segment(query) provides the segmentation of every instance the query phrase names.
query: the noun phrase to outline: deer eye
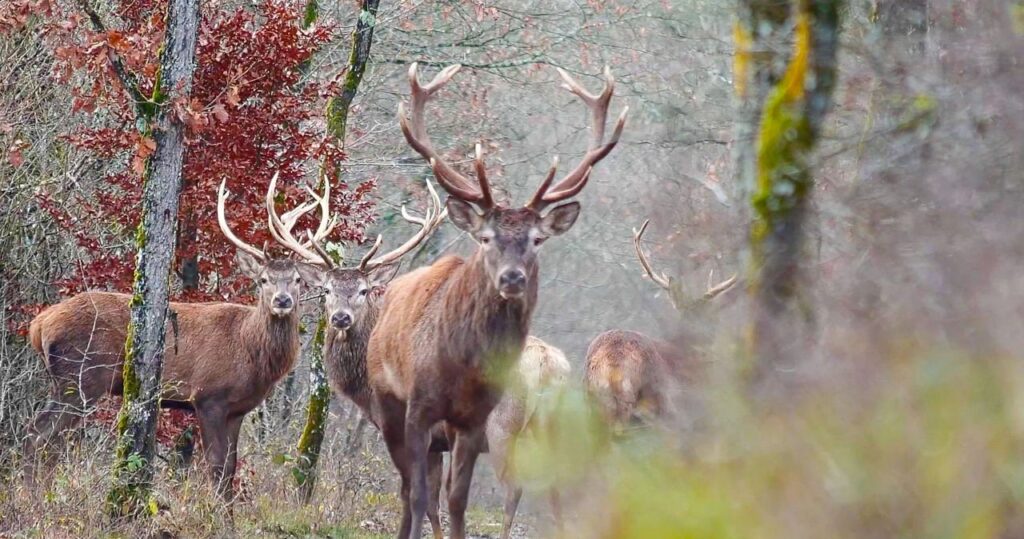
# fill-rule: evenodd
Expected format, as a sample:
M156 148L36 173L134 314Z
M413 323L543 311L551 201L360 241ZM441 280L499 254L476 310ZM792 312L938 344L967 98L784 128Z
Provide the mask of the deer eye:
M365 296L368 294L369 290L370 289L364 288L359 291L359 295L361 296Z
M480 236L479 240L481 244L486 245L490 244L490 243L492 239L490 236Z
M266 284L268 283L268 279L265 277L260 277L259 282L261 284Z
M301 278L300 276L296 276L294 280L295 283L299 283L301 282Z
M533 244L534 246L538 246L542 244L545 240L545 238L543 237L535 237L533 240Z

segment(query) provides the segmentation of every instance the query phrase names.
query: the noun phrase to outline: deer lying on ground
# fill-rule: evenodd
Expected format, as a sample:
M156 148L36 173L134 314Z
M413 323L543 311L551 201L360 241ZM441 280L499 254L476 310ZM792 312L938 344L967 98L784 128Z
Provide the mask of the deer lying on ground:
M625 123L624 110L609 141L603 141L606 116L613 91L613 79L606 68L606 87L600 95L591 95L561 70L566 86L590 107L593 120L593 140L581 163L554 186L557 162L527 205L509 209L495 203L489 187L480 145L476 145L476 185L446 162L433 147L424 127L424 104L461 68L456 65L442 70L429 85L420 85L415 63L409 69L411 120L400 105L400 125L409 145L429 161L438 182L451 195L446 203L451 221L479 244L475 253L468 259L450 256L395 279L385 293L381 316L370 337L367 359L374 406L389 453L401 476L403 515L399 538L420 538L424 514L428 506L428 452L432 426L443 421L454 433L452 452L452 482L448 497L452 539L465 538L465 509L474 466L487 417L502 397L504 383L524 347L538 292L538 250L545 240L569 231L581 210L578 202L564 203L543 214L548 205L576 196L586 184L593 166L610 152L618 142Z
M164 388L160 406L193 409L199 421L204 455L216 489L229 500L236 463L239 431L244 415L259 405L276 383L294 366L299 350L299 314L297 306L301 284L317 275L314 267L284 259L272 259L264 252L235 237L225 220L226 193L222 182L218 195L218 220L225 237L238 248L237 259L241 271L258 282L259 296L255 307L229 303L171 303L167 329L167 347L162 376ZM76 425L104 395L121 395L125 340L130 314L128 294L94 291L80 294L42 311L30 324L31 344L41 355L52 383L51 398L30 425L25 455L31 455L48 444L57 434ZM267 206L268 215L290 230L297 220L315 206L306 204L278 218L270 201ZM330 231L322 225L317 236L324 237Z
M598 335L588 347L585 371L585 384L614 427L620 429L630 424L648 424L657 419L671 415L672 406L677 400L676 390L683 384L691 383L702 374L700 363L695 360L697 353L692 347L694 343L683 343L686 348L633 331L611 330ZM737 281L736 275L714 286L710 274L707 289L697 300L688 299L677 282L666 275L655 272L643 250L641 240L650 221L645 221L639 231L634 230L634 247L641 266L652 281L668 292L674 307L680 312L687 315L733 287Z

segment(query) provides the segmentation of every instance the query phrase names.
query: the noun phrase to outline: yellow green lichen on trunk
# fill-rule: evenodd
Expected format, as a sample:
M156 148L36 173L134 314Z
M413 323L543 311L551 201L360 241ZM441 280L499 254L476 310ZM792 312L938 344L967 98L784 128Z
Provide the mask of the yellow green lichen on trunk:
M152 495L157 424L159 409L161 370L164 352L164 328L169 309L168 298L177 222L184 151L184 127L178 119L166 113L166 104L174 97L187 97L190 93L199 21L199 4L197 0L171 0L167 5L165 41L159 52L160 64L151 96L136 99L136 125L142 136L153 140L156 149L147 161L141 178L142 196L141 218L135 237L137 252L132 296L129 302L130 320L127 330L122 371L123 399L117 422L117 442L112 470L112 484L106 500L108 514L115 518L129 517L156 513L156 503ZM132 95L141 95L136 87Z
M323 362L323 348L325 339L326 323L325 317L321 316L318 322L314 338L309 348L310 364L310 393L306 423L299 440L296 450L297 454L292 472L293 477L305 500L310 498L315 482L315 475L324 436L331 395Z
M805 219L814 183L810 156L816 145L823 117L831 104L831 95L835 85L840 1L836 0L815 2L800 0L792 4L793 29L792 48L783 76L770 88L765 99L757 131L754 188L750 195L751 220L748 283L755 313L750 336L752 359L756 360L756 378L760 378L782 359L792 359L785 349L796 340L796 335L790 334L792 310L800 297L799 280Z

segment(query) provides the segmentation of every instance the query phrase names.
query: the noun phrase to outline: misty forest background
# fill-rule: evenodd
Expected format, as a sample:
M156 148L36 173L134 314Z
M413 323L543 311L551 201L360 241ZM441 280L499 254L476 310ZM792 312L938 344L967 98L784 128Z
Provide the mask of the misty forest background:
M569 164L586 149L588 114L560 85L556 65L593 89L605 64L618 79L613 114L628 104L631 116L620 145L596 170L580 196L584 211L572 232L547 244L541 256L541 297L530 332L566 352L579 380L589 340L608 328L634 329L668 339L695 335L716 368L701 392L701 419L677 425L685 450L627 448L592 462L586 473L605 469L609 486L580 496L570 526L580 536L653 537L666 530L688 537L1013 537L1024 533L1024 271L1024 3L1014 0L851 0L842 4L835 89L808 164L813 180L802 225L798 287L787 310L771 322L784 343L769 367L770 389L749 392L751 328L761 328L757 245L752 246L757 170L747 170L762 119L750 109L786 68L796 31L791 17L758 43L769 48L744 55L744 25L757 1L404 1L380 3L370 57L350 110L338 193L346 220L334 243L352 260L378 232L392 245L411 233L397 212L402 203L422 209L429 170L407 145L397 125L396 106L408 95L407 69L415 60L428 75L453 62L465 66L428 111L431 139L465 166L478 140L487 148L491 183L509 202L523 204L556 155ZM78 68L59 30L0 10L0 452L0 478L13 484L24 425L46 397L47 379L23 332L35 311L87 285L127 291L120 264L133 254L131 176L139 151L134 140L106 148L88 138L124 126L124 116L91 85L107 48L132 50L152 44L74 41L86 57ZM249 186L252 208L228 207L254 223L247 237L259 239L262 188L282 162L293 195L318 178L316 143L328 127L321 111L349 61L350 35L359 17L359 2L321 1L315 28L296 38L295 80L276 80L278 93L293 92L295 133L272 128L273 114L234 124L236 109L270 103L279 93L233 102L230 83L203 88L210 98L190 110L220 144L193 165L196 183L181 223L197 222L193 256L176 261L173 293L191 299L246 298L248 284L235 276L210 212L220 177ZM389 533L398 518L394 473L375 431L342 396L334 397L316 492L310 506L294 495L288 463L304 423L309 387L306 338L303 360L243 428L240 501L235 518L242 530L316 535ZM69 447L63 470L39 512L32 493L0 492L0 534L25 528L71 536L111 527L91 493L107 489L113 442L109 424L116 409L98 412ZM172 508L156 524L181 536L215 535L225 515L200 482L166 476L156 487ZM651 219L644 242L656 268L674 277L686 297L698 298L709 282L738 273L742 284L706 308L676 310L667 294L645 278L633 252L632 229ZM498 490L485 458L474 485L469 524L474 534L500 530ZM202 1L204 16L241 10L253 15L239 27L255 31L277 10L290 11L300 26L306 2ZM423 265L446 253L471 253L473 242L447 223L403 267ZM543 534L547 507L528 493L518 534ZM92 7L112 29L119 27L121 2L96 0ZM270 148L239 156L225 149L265 140ZM52 0L56 13L75 13L79 2ZM170 432L159 451L169 457L177 432ZM765 73L737 76L762 60Z

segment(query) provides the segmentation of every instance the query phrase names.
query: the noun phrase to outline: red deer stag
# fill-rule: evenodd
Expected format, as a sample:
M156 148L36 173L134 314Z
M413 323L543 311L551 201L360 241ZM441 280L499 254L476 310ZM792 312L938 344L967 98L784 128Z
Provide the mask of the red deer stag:
M613 425L620 429L629 424L650 424L653 419L667 416L676 398L673 393L682 384L692 381L702 373L692 341L683 343L686 348L633 331L611 330L598 335L589 346L584 374L586 386ZM654 271L641 245L641 239L650 221L645 221L639 231L634 229L634 246L641 266L652 281L667 291L675 308L682 313L687 314L733 287L737 280L736 275L714 286L710 274L707 289L697 300L688 299L675 279Z
M465 538L465 510L472 473L487 417L503 395L503 383L525 343L538 291L538 251L544 240L567 232L575 222L581 208L578 202L564 203L543 214L548 205L576 196L586 185L593 166L610 152L618 142L625 123L625 109L608 141L604 142L605 120L615 84L607 68L605 90L599 95L590 94L561 70L567 88L581 98L592 111L593 140L581 163L555 185L551 185L557 169L553 165L538 190L523 208L507 208L495 203L489 187L479 143L476 147L475 169L477 185L446 162L433 147L424 127L424 105L461 67L457 65L442 70L429 85L420 85L416 63L409 68L411 118L399 107L400 126L410 146L428 160L438 181L450 195L446 203L451 221L479 244L475 254L468 259L450 256L397 278L386 291L380 318L371 335L367 357L374 407L386 445L402 479L403 518L399 538L419 538L428 501L427 470L431 427L444 420L456 433L452 450L453 484L448 496L452 538Z
M166 388L161 398L161 406L194 409L199 421L204 455L217 490L230 500L240 425L245 414L259 405L275 385L293 366L299 351L298 336L299 315L297 305L302 281L315 278L316 268L284 259L272 259L263 251L244 242L233 234L225 219L226 193L222 182L218 195L218 220L225 237L238 248L237 259L241 271L258 282L259 296L256 306L221 303L170 303L172 313L167 324L167 349L162 378ZM56 434L77 424L104 394L120 395L130 295L119 293L93 291L80 294L42 311L30 324L31 345L41 354L52 383L51 399L31 423L27 450L33 451L47 444ZM278 218L271 202L267 207L269 217L290 231L298 218L316 206L308 203ZM317 234L325 237L330 228L323 222Z
M431 205L423 218L410 215L403 205L401 212L404 219L420 226L420 230L403 244L389 253L377 256L382 240L380 236L355 268L339 267L316 241L301 243L286 230L275 231L275 238L309 263L321 267L314 284L326 290L325 312L328 320L323 352L328 378L333 390L350 399L375 425L380 424L373 416L366 364L366 350L371 332L377 321L381 305L382 290L393 278L399 266L399 260L418 246L435 231L447 215L433 186L428 179L427 184ZM438 441L431 456L431 477L439 486L441 473L441 451L447 449L447 440L442 429L435 429ZM428 514L436 538L442 537L442 533L436 499L433 499ZM327 195L318 199L324 214L329 213Z

